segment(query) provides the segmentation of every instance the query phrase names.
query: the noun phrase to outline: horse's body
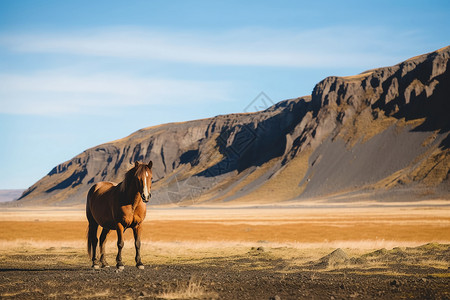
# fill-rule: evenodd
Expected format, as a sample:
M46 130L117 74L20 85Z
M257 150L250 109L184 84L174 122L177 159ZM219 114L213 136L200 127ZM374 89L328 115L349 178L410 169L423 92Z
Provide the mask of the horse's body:
M98 226L103 227L100 237L100 261L103 267L108 266L105 257L105 244L106 238L110 230L116 230L118 238L117 244L118 248L118 253L116 258L117 268L123 268L121 252L124 245L123 236L124 231L128 228L132 228L135 240L136 256L136 266L142 270L144 267L141 261L140 252L140 243L141 225L146 215L146 204L151 196L150 190L151 186L152 170L151 172L152 162L147 165L136 162L134 167L126 173L125 178L122 182L118 184L111 182L100 182L92 186L88 193L86 207L86 215L89 223L88 234L88 252L92 259L94 269L99 267L96 255L96 251L98 240L97 236Z

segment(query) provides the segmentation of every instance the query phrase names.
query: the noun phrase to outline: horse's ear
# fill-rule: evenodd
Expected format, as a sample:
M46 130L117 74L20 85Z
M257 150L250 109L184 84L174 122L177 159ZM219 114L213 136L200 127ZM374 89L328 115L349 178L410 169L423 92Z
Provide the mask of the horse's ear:
M148 164L148 167L151 169L153 165L153 163L151 160Z
M137 161L135 161L135 167L138 167L139 166L139 162Z

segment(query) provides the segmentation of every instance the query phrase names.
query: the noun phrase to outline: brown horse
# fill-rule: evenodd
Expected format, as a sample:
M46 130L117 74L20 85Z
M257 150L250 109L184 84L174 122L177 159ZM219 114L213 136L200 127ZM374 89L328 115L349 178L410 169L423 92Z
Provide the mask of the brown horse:
M118 249L118 253L116 258L117 268L124 269L121 252L124 245L123 234L127 228L132 228L134 234L136 254L136 266L140 269L144 268L140 255L140 244L141 225L146 215L146 204L149 200L151 196L152 168L153 164L151 160L148 164L143 164L136 161L133 168L127 172L123 181L118 184L111 182L99 182L92 186L87 195L86 214L89 224L87 241L88 251L93 263L92 267L96 269L100 267L96 257L96 250L98 241L97 234L99 224L103 228L100 237L100 261L103 267L108 267L105 257L105 244L106 238L110 230L116 230L118 238L117 245Z

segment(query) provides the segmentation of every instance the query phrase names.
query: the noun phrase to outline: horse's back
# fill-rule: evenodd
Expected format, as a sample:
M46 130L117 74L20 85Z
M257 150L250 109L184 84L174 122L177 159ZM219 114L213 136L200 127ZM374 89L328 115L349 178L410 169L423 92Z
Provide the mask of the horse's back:
M114 203L114 189L117 185L116 183L112 182L105 181L94 184L89 191L87 196L86 209L87 214L89 220L89 214L93 217L99 225L103 226L113 218L112 211L112 207Z
M89 191L88 196L88 200L94 196L94 195L97 196L97 197L102 195L109 191L111 188L117 186L117 184L113 182L105 181L103 182L99 182L93 185Z

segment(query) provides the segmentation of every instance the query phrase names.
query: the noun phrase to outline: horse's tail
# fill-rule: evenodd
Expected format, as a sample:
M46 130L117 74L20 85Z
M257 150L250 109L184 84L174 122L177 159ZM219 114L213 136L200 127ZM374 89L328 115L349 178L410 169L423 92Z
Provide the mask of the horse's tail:
M87 236L87 250L90 258L91 257L92 257L93 252L96 247L98 240L97 236L98 224L97 224L94 219L93 221L89 221Z
M89 224L88 223L87 242L87 249L90 259L92 256L93 252L96 247L97 241L98 241L97 236L98 224L95 220L91 212L90 207L91 198L95 188L95 186L93 186L89 191L87 196L86 209L86 214Z

